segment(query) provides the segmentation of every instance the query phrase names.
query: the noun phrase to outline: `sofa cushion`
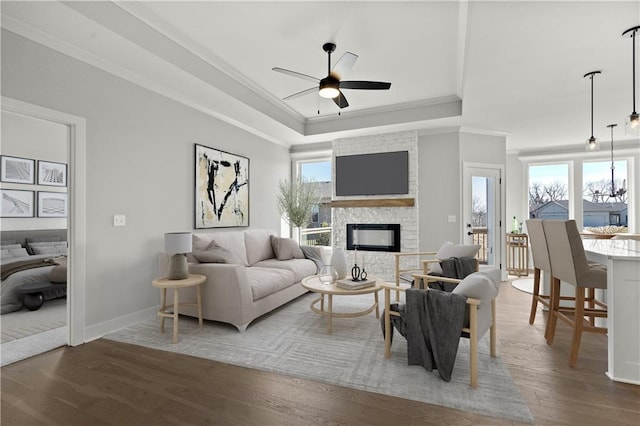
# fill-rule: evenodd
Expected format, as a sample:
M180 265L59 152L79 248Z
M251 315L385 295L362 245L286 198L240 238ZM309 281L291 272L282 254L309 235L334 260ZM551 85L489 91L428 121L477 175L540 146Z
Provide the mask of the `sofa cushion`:
M294 273L288 270L283 269L256 267L254 266L246 269L246 274L248 283L252 291L253 299L255 301L263 298L292 285L296 282Z
M246 251L246 256L248 265L252 265L262 260L273 258L275 257L271 244L270 236L274 233L264 229L249 229L244 232Z
M203 251L193 252L193 256L201 263L218 263L241 264L242 261L232 252L224 248L217 245L215 241L212 241L207 248Z
M294 273L295 282L301 281L302 279L317 273L317 268L314 262L308 259L292 259L281 261L274 258L261 261L256 263L251 267L285 269Z
M480 245L456 245L450 242L445 242L440 248L436 254L436 258L442 260L448 259L452 257L459 258L463 257L474 258L477 254L480 248ZM442 269L439 263L432 263L429 269L430 273L442 274Z
M298 259L304 259L305 256L300 247L297 241L290 238L283 238L272 235L270 237L271 243L275 257L279 260L287 260L295 258Z
M214 240L216 245L230 251L240 260L241 265L248 266L244 236L244 231L232 231L230 232L212 232L194 233L192 239L192 253L188 254L188 260L191 261L197 260L193 254L195 252L200 252L205 251Z

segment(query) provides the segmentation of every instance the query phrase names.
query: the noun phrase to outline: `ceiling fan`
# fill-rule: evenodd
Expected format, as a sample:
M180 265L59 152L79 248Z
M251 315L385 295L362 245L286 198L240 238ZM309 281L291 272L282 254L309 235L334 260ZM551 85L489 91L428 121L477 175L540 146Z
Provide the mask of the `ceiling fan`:
M316 92L322 97L332 99L341 109L350 106L341 90L343 89L370 90L388 90L392 83L375 81L345 81L341 80L346 73L353 67L358 56L350 52L346 52L336 63L332 69L331 64L331 55L335 50L337 46L333 43L325 43L322 48L328 55L328 74L325 78L321 79L305 74L278 67L271 68L275 71L315 82L317 86L298 92L283 98L283 100L288 100Z

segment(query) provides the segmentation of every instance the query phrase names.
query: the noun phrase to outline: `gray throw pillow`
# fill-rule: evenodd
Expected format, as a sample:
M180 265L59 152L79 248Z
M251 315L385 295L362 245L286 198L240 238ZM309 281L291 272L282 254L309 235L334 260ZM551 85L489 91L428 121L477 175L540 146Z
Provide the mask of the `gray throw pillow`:
M280 260L288 260L294 258L301 259L305 258L304 254L300 248L299 244L294 240L290 238L282 238L272 235L270 237L273 250L277 259Z
M242 264L241 260L232 252L215 244L215 242L211 242L207 248L204 251L194 252L192 254L199 262L204 263L221 263L238 264Z

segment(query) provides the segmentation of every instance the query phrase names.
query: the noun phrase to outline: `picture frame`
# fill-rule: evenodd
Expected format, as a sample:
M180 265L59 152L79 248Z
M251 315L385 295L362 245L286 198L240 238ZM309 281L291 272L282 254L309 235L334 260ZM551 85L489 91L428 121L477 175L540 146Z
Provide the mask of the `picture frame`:
M42 185L63 187L67 187L67 164L42 160L38 160L38 185Z
M38 191L37 216L40 218L63 218L67 217L67 198L68 194L64 192L56 192Z
M0 158L0 181L10 183L35 184L35 160L26 158L3 155Z
M30 218L34 217L35 203L34 191L24 190L4 189L0 189L0 217L5 218Z
M231 227L244 227L249 226L249 171L250 165L249 158L195 143L195 191L194 220L196 229Z

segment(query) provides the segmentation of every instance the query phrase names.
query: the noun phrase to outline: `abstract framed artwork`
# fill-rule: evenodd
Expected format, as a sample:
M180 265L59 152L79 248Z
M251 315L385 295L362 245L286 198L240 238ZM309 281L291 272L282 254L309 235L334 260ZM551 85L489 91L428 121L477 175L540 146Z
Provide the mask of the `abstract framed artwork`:
M41 218L60 218L67 217L67 193L38 191L38 203L37 216Z
M66 187L67 185L67 165L63 163L52 162L40 160L38 162L38 185L44 185Z
M15 183L34 184L35 182L35 160L31 159L2 155L0 158L0 181L5 182Z
M4 218L29 218L34 217L34 191L1 189L0 191L1 195L0 216Z
M195 229L226 227L236 227L249 226L249 159L245 157L201 145L195 144Z

